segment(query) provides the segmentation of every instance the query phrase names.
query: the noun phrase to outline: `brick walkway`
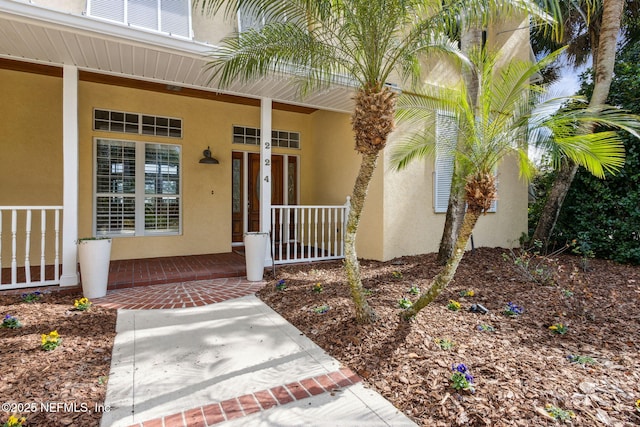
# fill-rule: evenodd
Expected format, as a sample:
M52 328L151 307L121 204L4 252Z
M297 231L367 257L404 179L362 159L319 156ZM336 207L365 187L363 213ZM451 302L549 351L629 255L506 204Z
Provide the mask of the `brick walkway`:
M304 379L300 381L263 390L203 406L190 409L174 414L132 425L129 427L200 427L211 426L226 421L243 417L258 412L263 411L295 401L328 392L330 393L361 381L359 377L346 367L328 374Z
M214 402L201 406L186 409L180 412L134 424L130 427L205 427L236 419L325 393L333 393L340 389L357 383L362 380L347 367L340 370L246 394L219 402ZM109 290L107 296L91 300L96 305L109 308L124 309L167 309L195 307L214 303L253 294L266 285L266 282L250 282L243 278L227 278L223 279L212 279Z
M161 309L184 308L201 306L253 294L264 286L266 282L250 282L243 278L232 278L200 280L196 281L144 286L132 288L125 288L109 291L105 297L93 299L93 304L108 308L123 309Z

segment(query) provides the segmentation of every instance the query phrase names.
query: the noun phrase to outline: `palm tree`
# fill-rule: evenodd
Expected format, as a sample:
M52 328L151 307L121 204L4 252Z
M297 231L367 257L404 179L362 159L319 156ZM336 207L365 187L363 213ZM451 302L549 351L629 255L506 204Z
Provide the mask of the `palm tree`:
M362 283L356 251L356 235L368 188L380 153L385 147L388 135L394 129L394 114L397 95L384 85L393 74L400 76L402 84L416 84L420 75L419 59L431 51L457 53L456 46L443 36L448 18L460 15L463 8L469 22L484 22L491 16L519 11L532 13L541 18L549 18L528 0L289 0L239 0L233 3L222 0L201 0L203 9L214 13L225 3L228 14L240 8L266 18L267 24L258 31L252 30L227 37L222 41L222 48L212 54L210 65L223 87L236 80L249 81L271 73L294 74L301 83L301 96L332 84L337 76L346 76L355 84L355 107L352 117L352 126L355 136L355 150L363 156L351 197L351 204L345 234L345 273L355 307L357 323L370 323L376 318L375 313L367 302Z
M465 144L462 150L458 149L453 153L468 173L464 178L465 199L467 207L453 254L414 305L403 313L405 318L411 318L438 296L451 281L466 249L469 238L479 217L490 208L497 195L495 172L498 166L507 156L515 155L519 162L521 176L528 179L534 171L527 155L529 142L552 149L586 168L596 176L603 177L605 172L614 172L623 166L624 160L624 145L615 132L610 130L586 134L580 131L581 125L594 123L604 126L622 128L638 136L636 130L640 128L639 117L624 113L617 109L605 106L600 110L585 108L583 98L571 97L574 107L561 110L557 114L549 115L549 109L558 106L558 99L544 101L545 86L530 83L532 77L557 56L559 51L536 64L514 60L502 69L496 68L496 55L488 54L486 49L473 51L470 59L479 77L477 108L469 103L466 86L463 81L457 88L428 87L419 93L403 95L399 100L397 107L400 126L414 131L399 136L391 154L392 165L401 170L414 160L435 154L436 142L434 134L425 123L432 123L435 111L454 117Z
M585 21L589 22L588 31L593 60L594 89L590 101L590 105L595 108L605 103L609 93L615 61L616 47L621 29L622 20L624 16L625 0L581 0L592 8L595 16L585 15ZM567 158L557 167L557 173L534 233L531 238L532 242L539 241L546 243L549 241L567 194L575 176L579 165ZM634 13L637 17L639 7L632 5L629 11ZM581 59L580 55L574 53L575 60L579 63ZM629 25L627 27L633 30L633 26ZM635 27L639 26L636 19Z
M443 231L439 247L437 259L438 264L445 265L448 259L452 257L458 234L465 214L464 183L458 177L462 173L458 174L454 172L462 166L454 163L450 193ZM450 31L454 37L460 39L460 47L462 54L468 56L472 50L484 48L483 29L487 29L485 23L470 21L465 24L466 13L462 12L456 19L455 25ZM563 24L564 23L562 11L563 2L558 2L554 0L541 0L537 2L541 8L553 18L554 25L539 25L535 33L538 38L543 38L548 43L556 43L567 31ZM462 74L471 106L476 108L478 81L473 69L469 67L463 67ZM458 149L463 149L463 141L459 141ZM537 25L544 21L535 19Z

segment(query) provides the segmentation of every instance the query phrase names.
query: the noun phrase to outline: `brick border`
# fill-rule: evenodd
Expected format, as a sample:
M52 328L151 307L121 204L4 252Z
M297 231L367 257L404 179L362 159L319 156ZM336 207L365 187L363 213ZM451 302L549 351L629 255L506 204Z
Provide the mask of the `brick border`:
M128 427L208 427L226 421L247 416L256 412L265 411L277 406L282 406L294 401L301 400L327 392L333 391L360 382L361 378L348 368L341 368L340 370L304 379L284 385L281 385L228 399L223 401L185 410L181 412L133 424Z
M92 300L94 305L113 309L168 309L197 307L216 303L253 294L266 285L267 281L255 282L250 282L242 278L227 278L175 283L113 290L108 291L106 296Z

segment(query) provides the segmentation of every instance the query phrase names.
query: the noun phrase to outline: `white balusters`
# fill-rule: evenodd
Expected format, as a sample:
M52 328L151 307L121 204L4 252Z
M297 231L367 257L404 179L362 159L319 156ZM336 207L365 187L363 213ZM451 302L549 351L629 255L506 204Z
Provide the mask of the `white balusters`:
M8 289L55 284L59 284L60 275L59 271L60 253L60 214L62 210L62 206L0 206L0 267L9 271L4 275L0 275L0 289ZM37 259L39 253L39 280L33 281L32 272L32 258ZM11 244L9 249L2 246L4 232L3 227L9 226ZM37 231L34 232L34 212L40 211L40 234L38 239ZM54 277L46 277L46 264L53 265ZM51 221L50 214L53 214L54 229L50 231L47 228L47 221ZM5 224L2 217L5 212L10 214L10 224ZM9 283L2 283L2 277L10 276ZM3 259L10 259L8 266L2 263Z
M274 263L279 264L297 262L306 262L319 260L338 259L344 257L343 239L347 214L350 204L349 197L344 205L332 206L302 206L298 205L272 206L272 247L275 258Z

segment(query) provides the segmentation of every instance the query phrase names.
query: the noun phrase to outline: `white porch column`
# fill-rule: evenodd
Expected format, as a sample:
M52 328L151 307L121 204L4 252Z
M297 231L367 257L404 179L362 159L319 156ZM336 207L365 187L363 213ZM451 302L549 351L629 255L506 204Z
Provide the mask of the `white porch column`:
M272 100L269 98L261 98L261 137L260 160L261 158L260 173L261 185L259 186L260 190L260 232L269 232L271 227L271 183L272 179L271 168L271 156L272 146L271 142L272 126ZM270 241L267 250L267 254L265 254L265 266L269 266L272 262L270 254L271 244Z
M63 70L63 207L62 238L62 273L60 280L60 286L73 286L79 283L77 271L77 247L76 242L78 238L78 70L76 66L64 65Z

